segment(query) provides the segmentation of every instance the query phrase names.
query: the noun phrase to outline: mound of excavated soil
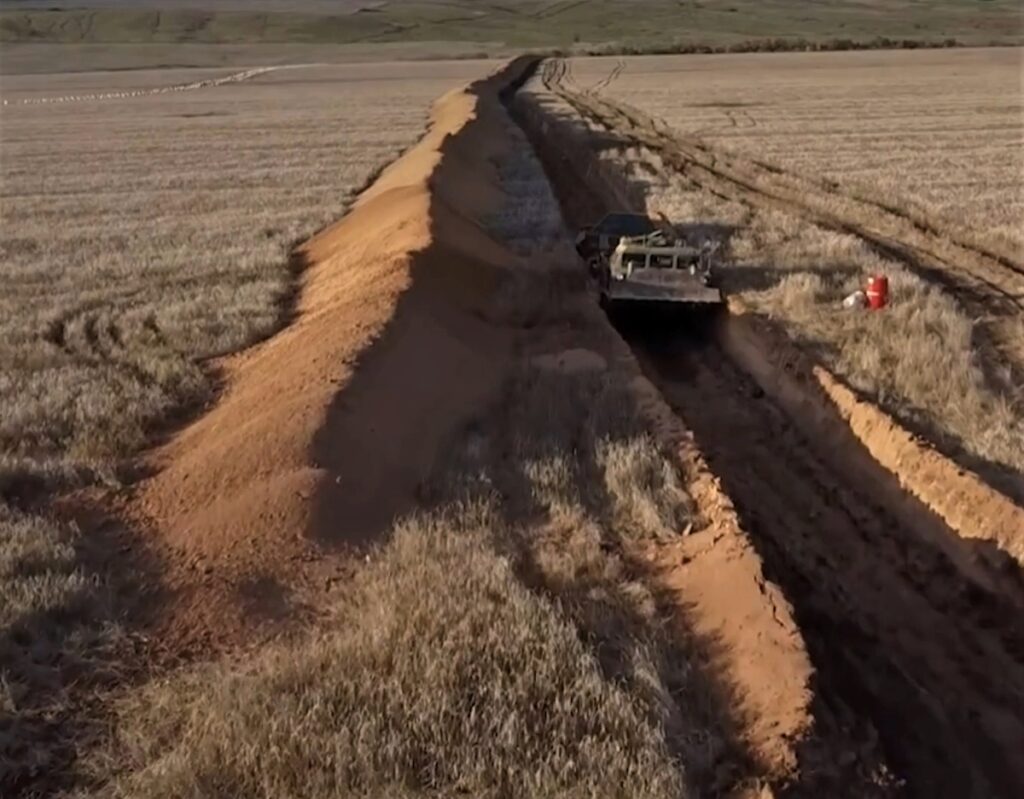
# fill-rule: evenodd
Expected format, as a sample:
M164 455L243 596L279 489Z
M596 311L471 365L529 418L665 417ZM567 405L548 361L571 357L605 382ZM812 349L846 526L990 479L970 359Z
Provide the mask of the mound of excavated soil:
M155 476L140 486L129 513L154 533L166 552L178 604L168 615L176 635L188 639L228 636L263 617L253 611L253 601L268 596L288 597L289 573L319 550L362 545L387 529L395 517L414 508L417 487L452 431L500 385L508 361L509 335L479 316L513 258L447 203L445 197L460 197L464 207L487 210L498 198L497 177L487 174L488 121L477 115L481 95L498 90L496 77L438 100L425 138L383 173L345 218L304 244L299 253L307 265L293 323L273 339L227 363L227 389L216 406L155 455Z
M532 333L513 358L513 330L494 322L495 292L517 261L478 226L503 199L491 156L510 139L503 130L496 91L516 74L515 64L501 76L444 97L436 106L431 129L420 144L384 172L345 219L312 239L300 252L308 263L293 324L274 339L227 364L229 386L215 408L155 455L155 476L140 486L128 512L149 529L165 552L174 602L165 615L170 644L237 643L279 613L294 617L298 596L310 597L310 576L326 574L305 562L329 550L356 551L388 530L395 517L416 507L418 487L454 433L490 399L523 357L541 371L606 373L634 388L640 411L653 435L678 458L701 522L676 540L637 545L628 555L656 591L669 619L704 642L699 665L728 686L727 702L742 729L729 733L760 773L784 781L799 767L798 749L812 732L812 667L790 607L778 588L765 579L759 556L686 428L664 403L594 302L580 309L578 323Z

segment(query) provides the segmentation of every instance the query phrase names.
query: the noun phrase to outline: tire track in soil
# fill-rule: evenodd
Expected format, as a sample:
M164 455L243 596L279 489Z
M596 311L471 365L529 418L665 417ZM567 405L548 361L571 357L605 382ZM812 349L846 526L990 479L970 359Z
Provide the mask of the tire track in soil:
M626 65L624 60L619 59L611 71L608 75L591 86L589 91L594 92L598 92L604 90L619 77L624 70Z
M81 302L61 311L47 321L40 332L40 338L67 355L72 362L86 365L94 369L112 370L132 380L143 388L161 384L159 370L155 372L152 364L166 358L185 358L169 341L161 329L156 315L151 312L141 315L147 308L133 304L143 290L139 288L125 288L106 300L90 300Z
M889 764L905 782L900 793L915 797L1016 797L1024 793L1024 631L1014 604L967 582L943 553L901 526L898 513L854 481L843 467L844 452L826 451L807 438L717 344L705 326L666 334L620 327L646 373L685 421L764 559L769 578L781 586L793 607L819 676L818 689L827 719L852 715L868 720L878 735ZM531 137L550 152L543 158L568 222L590 221L618 201L582 184L545 125L545 138ZM556 66L544 78L561 95L556 78L566 74ZM741 194L725 176L715 183L731 196Z

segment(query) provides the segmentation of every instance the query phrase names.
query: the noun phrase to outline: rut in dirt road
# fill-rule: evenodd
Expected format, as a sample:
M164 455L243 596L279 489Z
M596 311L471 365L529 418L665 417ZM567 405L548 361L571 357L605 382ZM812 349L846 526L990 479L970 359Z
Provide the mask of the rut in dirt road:
M709 325L689 326L690 330L656 331L619 325L648 377L691 431L726 493L733 499L743 525L764 560L768 576L780 586L791 603L818 673L819 724L828 726L832 719L860 718L877 733L888 764L903 783L903 794L915 797L1018 797L1024 790L1024 637L1019 610L1023 597L1000 597L968 581L942 551L906 526L889 496L873 496L847 465L854 456L808 439L717 343ZM536 111L519 117L538 150L569 224L583 224L622 204L613 187L604 185L598 170L581 169L568 157ZM688 162L689 173L730 197L763 204L765 195L731 180ZM980 296L986 284L952 271L949 276ZM937 516L926 520L940 535L956 536ZM567 97L549 72L548 81L562 97ZM894 477L887 475L895 493L901 494ZM633 141L652 147L628 129Z
M978 322L981 343L1011 370L1011 378L1003 385L1011 394L1024 401L1024 265L1018 257L996 252L968 241L954 231L939 228L891 205L845 192L830 182L805 178L770 165L729 152L671 130L665 123L598 92L574 88L564 61L547 62L543 75L544 85L571 105L579 114L626 141L655 151L672 167L711 194L755 208L770 208L792 213L823 228L860 237L881 256L898 261L924 277L949 289Z

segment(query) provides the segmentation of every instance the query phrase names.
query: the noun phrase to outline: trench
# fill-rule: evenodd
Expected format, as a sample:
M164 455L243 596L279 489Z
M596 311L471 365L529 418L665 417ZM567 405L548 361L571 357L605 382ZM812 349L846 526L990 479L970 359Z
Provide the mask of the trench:
M727 353L715 335L720 318L685 316L652 324L633 315L612 319L644 370L685 424L736 507L742 524L764 561L767 576L781 587L793 609L816 670L816 722L822 729L852 717L875 732L893 779L879 792L916 797L1017 797L1024 792L1024 639L1019 606L965 578L943 550L908 527L890 492L874 492L858 479L863 453L848 452L808 435ZM622 194L586 166L587 157L560 147L556 126L545 121L542 108L510 95L505 99L543 164L567 223L574 228L597 221L604 212L622 209ZM927 523L942 529L942 521L932 517Z

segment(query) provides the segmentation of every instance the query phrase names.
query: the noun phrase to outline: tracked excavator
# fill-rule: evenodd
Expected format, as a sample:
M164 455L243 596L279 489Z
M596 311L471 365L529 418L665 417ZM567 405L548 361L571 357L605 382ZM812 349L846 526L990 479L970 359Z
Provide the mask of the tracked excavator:
M645 303L667 306L674 304L715 304L723 302L721 292L715 284L714 259L718 243L707 241L693 243L663 217L654 219L644 215L628 213L610 213L595 225L583 228L577 236L576 248L598 285L602 304L609 308L640 307Z

